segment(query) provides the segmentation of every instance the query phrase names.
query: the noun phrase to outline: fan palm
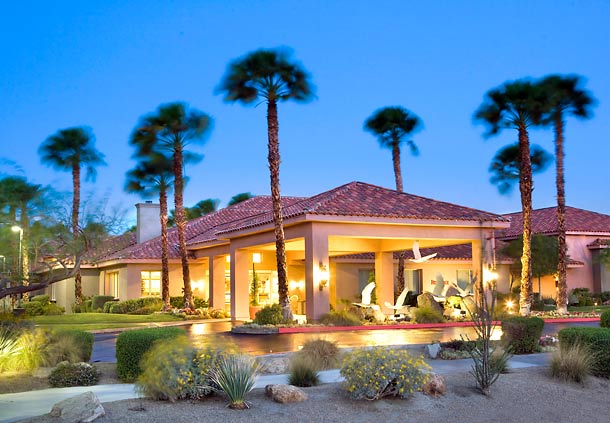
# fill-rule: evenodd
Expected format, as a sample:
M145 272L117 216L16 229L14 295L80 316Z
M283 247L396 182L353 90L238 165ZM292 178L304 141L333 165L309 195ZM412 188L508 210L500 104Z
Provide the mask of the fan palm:
M518 142L504 147L497 152L490 165L489 171L492 175L489 181L496 186L501 194L508 194L513 188L515 183L519 181L519 173L521 166ZM538 145L531 145L531 154L530 156L532 169L532 173L539 173L544 171L552 161L552 157L548 152Z
M486 93L483 103L475 113L474 120L487 126L486 136L496 135L504 129L516 129L518 133L519 154L520 158L519 179L523 219L523 245L521 281L520 308L521 314L525 316L529 315L533 297L531 278L531 230L532 196L533 183L529 135L528 129L539 122L542 105L539 88L527 80L520 80L505 83L498 88L493 89Z
M567 246L566 241L564 155L564 138L565 116L571 115L581 119L589 119L592 115L592 109L595 102L590 93L581 87L585 84L579 76L568 76L552 75L544 78L540 83L543 90L548 107L543 122L553 124L555 135L556 179L557 203L558 242L558 251L559 257L557 270L558 278L558 294L557 311L566 315L568 298L567 287Z
M138 193L147 199L158 194L160 209L159 215L161 227L161 294L163 302L163 309L168 311L171 307L170 303L169 282L169 272L168 235L167 231L168 221L168 193L171 191L173 179L173 163L171 158L159 153L151 153L149 156L141 158L136 167L129 171L126 176L125 192Z
M186 244L186 222L183 201L184 178L183 167L187 161L193 162L201 158L193 153L186 151L186 147L191 143L202 143L206 134L211 130L212 119L203 112L193 109L189 111L184 103L177 102L159 106L157 111L142 118L131 137L130 143L137 148L136 157L145 157L155 152L168 153L172 158L172 169L174 177L174 203L183 277L185 308L194 309Z
M268 152L268 163L270 171L270 181L276 244L276 255L278 278L278 289L279 299L285 318L290 318L291 314L288 293L286 259L279 177L280 154L279 149L279 130L277 102L292 100L299 102L304 102L313 98L313 88L308 73L298 64L291 60L288 51L275 49L276 50L260 49L230 63L217 91L224 93L224 99L228 102L234 102L238 101L245 104L253 104L261 97L267 104Z
M81 167L86 167L86 179L95 179L96 172L95 166L105 165L104 155L95 148L95 139L90 129L86 127L73 127L60 130L46 139L39 148L39 152L42 162L58 170L71 171L72 175L73 187L72 215L71 220L73 237L78 239L79 229L79 216L81 185ZM80 269L75 273L75 304L79 306L82 302L82 283Z

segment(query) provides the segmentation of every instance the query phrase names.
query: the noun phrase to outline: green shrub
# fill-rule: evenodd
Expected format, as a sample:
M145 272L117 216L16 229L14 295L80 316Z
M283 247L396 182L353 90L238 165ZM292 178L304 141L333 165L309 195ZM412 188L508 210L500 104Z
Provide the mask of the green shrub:
M72 340L78 359L77 361L85 362L89 362L92 354L94 340L94 336L92 333L76 329L66 329L55 332L55 336L68 338Z
M81 306L81 312L85 313L89 313L93 311L92 306L92 300L90 299L88 300L84 300Z
M110 301L114 301L114 296L104 295L94 295L91 299L91 307L92 311L94 311L103 310L106 303Z
M54 315L60 315L64 313L65 309L56 305L56 304L49 302L49 295L39 295L34 297L33 297L31 301L22 303L22 306L25 310L27 316Z
M222 309L210 309L212 310L208 310L208 314L209 318L215 319L219 319L226 318L230 317L230 313Z
M374 347L370 349L357 349L346 355L340 373L345 379L343 386L350 394L353 399L359 399L376 400L386 396L394 396L403 398L420 389L430 376L425 372L430 369L422 357L416 358L412 357L407 350L401 350L385 347Z
M170 296L170 304L173 308L182 309L184 308L184 296ZM196 309L201 308L208 308L209 306L208 302L204 299L200 297L193 296L194 305Z
M49 383L55 387L89 386L97 384L100 375L97 369L91 365L83 362L77 363L69 363L63 362L58 365L51 373L49 377Z
M360 318L351 312L347 310L342 310L340 311L332 311L321 316L319 322L325 325L340 326L358 326L363 324Z
M608 378L610 378L610 329L606 328L588 327L570 327L560 330L558 336L559 338L560 348L569 348L574 345L579 344L589 349L594 358L594 363L592 371L592 375Z
M608 309L601 314L600 319L600 326L604 328L610 328L610 309Z
M544 325L544 320L537 317L527 317L515 316L502 321L502 335L501 339L504 345L508 347L513 354L529 354L539 351L539 340L541 336Z
M293 355L290 362L288 384L301 387L306 387L317 386L320 382L317 364L312 357L297 353Z
M278 304L274 304L272 305L266 306L257 312L254 319L253 318L253 323L261 325L276 325L281 324L283 320L282 307Z
M429 306L424 306L415 308L414 313L415 322L420 323L441 323L445 321L441 313Z
M340 359L340 352L336 342L322 339L313 339L305 342L301 350L295 355L305 356L310 358L315 370L325 370L335 368L338 366Z
M133 382L142 372L140 365L140 361L142 357L153 345L158 340L170 340L184 334L184 330L180 328L169 327L163 328L154 328L131 330L120 333L117 338L116 345L117 373L119 378L125 382Z
M550 365L551 373L553 377L559 378L565 381L571 381L583 384L592 372L595 360L588 348L578 343L573 343L560 348L554 352L551 358Z
M588 288L574 288L571 293L578 301L578 305L579 307L586 306L591 306L595 303Z
M119 302L119 300L115 300L110 300L105 303L102 310L104 314L105 313L110 313L110 310L113 305Z
M219 387L221 391L225 393L230 401L229 408L238 409L250 408L245 398L248 393L254 388L257 368L255 360L248 356L244 355L229 355L221 358L217 364L210 372L210 378L213 384Z
M18 340L19 335L18 332L12 330L7 327L0 327L0 372L11 371L15 370L16 365L15 362L20 351L20 347Z
M113 314L135 314L140 310L147 309L149 310L160 311L163 304L161 298L157 297L144 297L140 298L122 301L115 303L111 304L109 308L109 312ZM151 312L147 314L152 314L152 311Z
M41 302L45 304L49 303L50 302L50 298L49 295L44 294L40 295L33 296L30 298L30 302Z
M603 303L607 301L610 301L610 291L604 291L599 294L599 295L601 303Z

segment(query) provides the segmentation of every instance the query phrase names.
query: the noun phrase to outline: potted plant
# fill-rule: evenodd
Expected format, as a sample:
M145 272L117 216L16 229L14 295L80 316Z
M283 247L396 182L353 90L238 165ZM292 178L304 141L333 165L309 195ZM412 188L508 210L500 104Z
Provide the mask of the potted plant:
M256 314L261 308L259 301L259 295L260 281L253 265L253 274L252 281L250 285L250 303L249 310L250 318L253 320Z

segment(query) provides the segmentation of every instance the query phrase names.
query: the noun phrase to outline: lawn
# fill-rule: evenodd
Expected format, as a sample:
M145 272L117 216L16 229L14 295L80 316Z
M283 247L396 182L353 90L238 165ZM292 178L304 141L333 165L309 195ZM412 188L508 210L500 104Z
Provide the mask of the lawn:
M568 307L568 311L573 312L590 312L594 311L596 312L600 312L600 313L610 309L610 306L607 306L600 305L596 306L592 306L572 307Z
M30 319L38 326L60 329L70 329L93 330L136 327L145 327L150 326L156 322L178 322L184 320L180 317L172 316L164 314L138 315L98 313L76 313L72 314L49 316L36 316Z

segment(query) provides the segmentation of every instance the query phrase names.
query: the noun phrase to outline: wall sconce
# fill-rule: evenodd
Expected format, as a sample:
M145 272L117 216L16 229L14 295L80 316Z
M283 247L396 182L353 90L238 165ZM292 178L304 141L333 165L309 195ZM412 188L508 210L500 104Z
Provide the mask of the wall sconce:
M485 284L489 284L497 280L498 278L498 274L492 270L490 269L484 268L483 271L483 281Z
M260 264L262 260L262 258L261 253L253 253L252 256L252 260L253 264Z
M225 259L226 261L226 263L230 263L231 261L231 256L229 255L227 255Z
M290 290L303 290L304 286L304 282L302 281L294 281L294 280L289 282L289 286Z
M324 263L320 262L319 265L319 290L322 291L328 284L329 278L329 274L327 266Z

